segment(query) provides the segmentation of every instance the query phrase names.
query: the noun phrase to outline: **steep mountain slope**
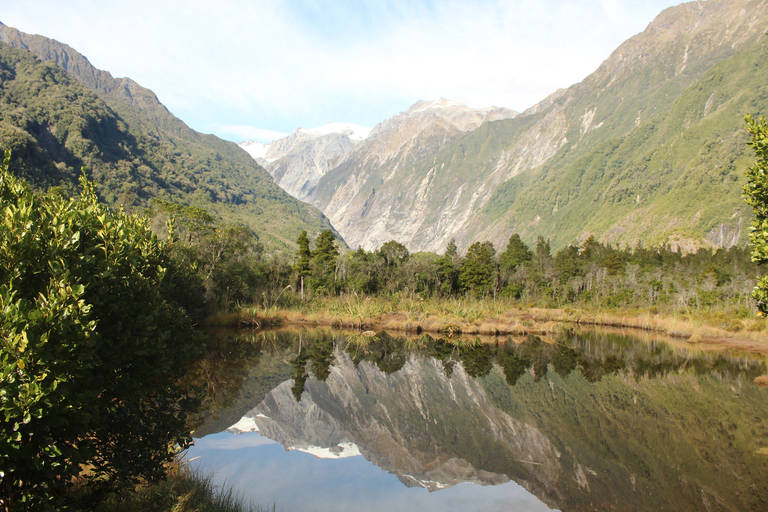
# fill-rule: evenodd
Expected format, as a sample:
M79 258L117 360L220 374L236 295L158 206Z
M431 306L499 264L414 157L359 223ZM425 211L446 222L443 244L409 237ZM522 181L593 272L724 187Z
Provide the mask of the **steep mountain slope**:
M430 102L424 101L416 103L409 110L381 123L374 128L366 139L345 155L336 167L322 177L315 188L305 198L322 209L341 232L345 233L350 247L374 248L391 239L395 239L410 243L413 237L411 219L423 217L424 209L418 200L431 183L431 174L411 174L405 171L418 162L427 160L447 144L487 121L511 118L516 113L504 108L473 109L452 101L442 99ZM415 198L412 202L404 201L404 197Z
M334 123L311 129L300 128L287 137L275 141L267 145L251 142L246 142L239 144L259 163L264 166L282 188L298 199L305 200L322 176L335 166L341 158L368 135L369 129L357 125L342 123Z
M452 237L464 248L474 240L489 239L500 249L514 231L530 242L539 235L552 239L555 249L593 234L601 240L622 243L672 243L689 250L702 245L732 245L743 240L749 213L742 206L740 177L748 154L743 131L743 114L768 110L765 32L768 22L768 3L764 0L712 0L685 4L665 10L644 31L622 44L596 71L579 84L557 92L516 118L486 123L469 133L459 134L447 128L417 142L422 151L409 151L410 139L403 137L403 151L382 152L365 141L323 178L308 199L324 210L352 246L374 247L393 237L414 250L442 250Z
M70 189L81 167L85 167L95 180L99 194L110 204L136 207L145 206L150 198L160 196L210 209L228 219L245 223L255 231L266 245L275 248L292 247L301 228L315 233L331 226L326 218L316 209L292 198L277 186L267 172L236 145L213 136L197 133L171 114L151 92L129 79L114 79L109 73L96 69L81 55L68 46L40 36L32 36L0 24L0 103L0 146L13 150L14 167L39 186L61 185Z

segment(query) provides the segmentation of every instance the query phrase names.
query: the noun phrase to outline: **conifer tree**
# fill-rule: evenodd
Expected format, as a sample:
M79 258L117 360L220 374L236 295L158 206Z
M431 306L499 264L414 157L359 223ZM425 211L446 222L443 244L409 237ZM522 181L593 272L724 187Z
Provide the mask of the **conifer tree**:
M459 284L463 290L472 292L478 297L484 296L494 291L496 273L495 250L492 244L486 241L482 243L478 242L473 243L469 248L462 264L459 276Z
M295 259L294 269L298 276L301 298L303 301L304 297L304 282L306 276L310 275L310 265L312 254L310 248L310 242L306 230L302 230L297 240L298 248Z
M510 236L506 249L500 256L500 267L502 271L512 272L521 264L532 260L533 254L527 246L521 239L519 235L516 233Z
M336 262L339 252L335 244L335 239L331 230L323 230L318 236L315 242L315 250L311 258L313 288L317 291L333 292L335 288L335 274Z

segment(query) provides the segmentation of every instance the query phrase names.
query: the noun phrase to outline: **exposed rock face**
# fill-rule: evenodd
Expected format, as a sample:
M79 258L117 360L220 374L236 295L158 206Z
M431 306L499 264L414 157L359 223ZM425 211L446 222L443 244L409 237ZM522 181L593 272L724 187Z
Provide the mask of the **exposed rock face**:
M473 109L453 101L441 99L432 102L423 101L416 103L407 111L377 125L366 139L343 157L335 168L328 172L306 198L325 212L340 232L347 233L345 240L351 247L376 248L385 242L394 239L412 247L419 227L426 224L432 229L442 231L451 226L434 226L433 219L429 218L429 203L433 198L435 169L422 169L412 172L414 166L430 160L445 146L486 122L512 118L516 113L504 108ZM441 196L442 201L450 201L453 197Z
M737 245L740 241L742 237L742 224L743 220L741 216L737 214L732 215L732 222L719 224L707 233L706 239L715 246L729 248Z
M340 159L368 135L369 129L357 125L345 123L333 123L312 129L300 128L290 135L268 144L249 141L238 144L244 149L259 163L264 166L282 188L298 199L305 200L321 178L338 163Z

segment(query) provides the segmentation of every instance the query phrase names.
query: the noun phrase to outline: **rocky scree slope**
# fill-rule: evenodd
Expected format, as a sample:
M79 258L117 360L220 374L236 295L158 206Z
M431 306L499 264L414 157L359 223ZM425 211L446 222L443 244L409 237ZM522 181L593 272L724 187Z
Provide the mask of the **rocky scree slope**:
M290 135L267 144L250 141L238 144L244 149L271 174L275 181L285 190L298 199L306 200L320 179L347 153L368 135L369 129L356 125L344 123L334 123L311 129L300 128Z
M305 198L325 212L340 231L347 234L349 246L373 249L393 238L413 247L421 247L415 240L414 222L422 222L426 217L427 204L435 172L412 174L407 171L419 162L428 161L442 148L486 122L515 117L515 112L502 108L474 109L446 99L418 102L405 112L383 122L373 128L367 138L342 157L336 166L324 175Z

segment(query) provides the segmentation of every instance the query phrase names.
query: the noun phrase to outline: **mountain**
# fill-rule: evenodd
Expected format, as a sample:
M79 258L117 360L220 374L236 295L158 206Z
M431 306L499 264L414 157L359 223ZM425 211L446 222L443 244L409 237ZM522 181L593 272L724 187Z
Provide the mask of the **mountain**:
M556 92L518 116L479 116L469 125L456 124L446 112L455 107L451 102L419 103L406 112L378 126L320 179L306 199L323 210L352 247L374 248L394 238L413 250L442 251L452 237L462 248L477 240L491 240L500 251L515 231L530 243L538 236L551 239L555 249L593 235L601 241L625 245L666 243L687 251L704 246L727 247L744 242L751 214L741 197L744 170L751 157L743 121L745 113L768 112L768 36L768 3L764 0L713 0L687 3L665 10L641 33L624 42L586 80Z
M744 125L744 114L768 111L768 55L765 28L768 24L768 4L762 0L693 2L665 10L641 33L620 46L591 77L531 110L528 116L539 127L547 117L560 119L552 139L562 146L542 165L522 173L514 173L475 211L479 214L463 226L463 240L490 239L500 244L514 230L531 240L537 235L551 237L556 247L594 235L603 241L631 245L640 240L647 244L667 243L689 251L704 246L728 247L745 241L751 214L741 196L744 172L751 157ZM479 153L469 158L471 163L482 157Z
M351 247L375 248L393 238L414 247L413 219L423 218L425 213L420 200L430 188L433 174L410 174L406 171L419 162L429 161L440 149L486 122L515 117L515 112L502 108L473 109L454 101L441 99L433 101L420 101L404 112L373 127L367 138L343 156L341 160L319 180L315 188L306 196L306 200L325 211L335 226L349 237L347 241Z
M151 91L127 78L113 78L109 73L93 67L86 58L67 45L38 35L29 35L0 23L0 147L11 149L14 155L12 166L38 187L60 186L71 193L82 166L95 182L99 196L109 204L142 209L155 196L206 208L228 220L246 223L267 247L277 249L291 248L302 228L314 233L331 227L327 219L315 208L294 199L277 186L267 172L234 143L194 131L168 111Z
M351 150L355 145L367 137L370 129L350 123L331 123L310 129L300 128L290 135L268 144L250 141L239 144L258 162L264 166L282 188L298 199L305 200L322 176L335 166L341 157Z

